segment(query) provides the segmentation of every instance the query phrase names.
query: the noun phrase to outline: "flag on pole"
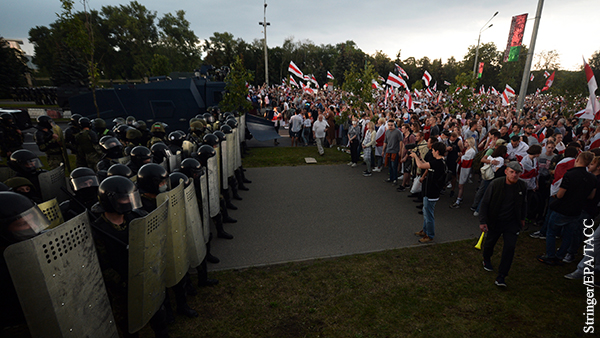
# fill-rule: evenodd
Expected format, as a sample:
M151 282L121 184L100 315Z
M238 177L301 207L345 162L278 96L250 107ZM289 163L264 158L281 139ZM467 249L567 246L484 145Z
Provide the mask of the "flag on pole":
M541 92L542 91L538 88L537 87L535 95L538 96Z
M383 89L378 82L374 79L372 79L372 88L375 89Z
M481 78L482 76L484 66L484 62L480 62L479 64L477 78Z
M491 90L491 94L494 95L499 95L499 93L492 85Z
M432 88L433 91L437 91L437 80Z
M297 88L301 88L300 87L294 78L290 75L290 85L293 85L297 87Z
M509 97L508 88L507 90L506 88L502 94L502 106L508 106L510 104L509 101Z
M507 84L506 85L504 93L507 93L508 96L511 97L516 95L516 93L514 89Z
M386 83L392 86L397 88L401 86L407 89L408 89L406 82L400 77L396 75L391 72L389 72L388 77L386 81Z
M286 87L284 86L286 86L286 82L285 79L282 79L282 86Z
M425 91L428 96L433 97L433 93L430 88L426 88Z
M451 85L451 83L447 81L444 81L444 85L449 86Z
M328 71L327 72L327 78L333 80L334 78L332 74Z
M416 98L420 99L421 95L419 91L415 88L414 90L414 94Z
M411 96L409 92L406 92L404 95L404 100L406 104L406 107L410 110L414 110L414 104Z
M547 80L545 85L542 89L542 91L548 90L552 85L554 80L555 72L556 71L554 71Z
M302 72L293 62L294 61L290 61L289 68L288 66L288 71L297 76L300 78L304 78L304 76Z
M307 83L311 81L310 76L308 75L303 75L303 78L306 82L307 80Z
M530 82L534 80L534 75L532 72L530 75Z
M483 83L479 90L479 95L481 95L485 94L485 89Z
M424 80L426 88L427 87L429 87L430 82L432 79L431 75L427 72L429 71L425 71L422 77L423 81Z
M399 75L400 75L408 79L409 79L409 76L408 75L399 65L395 64L396 70L398 71Z
M311 76L310 81L315 84L316 88L319 88L319 85L314 75L311 74Z
M589 96L587 104L585 109L575 114L577 116L581 118L592 119L600 120L600 103L597 98L594 92L598 89L597 83L595 77L591 68L584 58L584 69L588 86L589 92Z
M440 102L442 97L442 92L439 92L439 93L436 100L436 105L439 105Z
M547 78L551 75L550 74L548 71L544 71L544 77Z

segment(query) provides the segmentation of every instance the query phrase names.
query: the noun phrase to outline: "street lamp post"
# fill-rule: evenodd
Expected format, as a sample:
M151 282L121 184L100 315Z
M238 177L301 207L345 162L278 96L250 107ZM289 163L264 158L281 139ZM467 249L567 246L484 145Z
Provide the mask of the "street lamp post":
M265 82L268 86L269 82L268 75L268 60L267 39L267 26L271 24L270 23L266 21L266 13L267 5L266 0L264 0L264 20L263 22L259 22L259 25L263 26L264 36L263 45L264 49L265 67Z
M493 24L491 24L488 26L487 27L488 23L500 12L497 11L486 23L480 30L476 50L475 60L474 65L473 72L473 76L475 79L477 72L478 52L479 51L480 39L482 32L493 26Z

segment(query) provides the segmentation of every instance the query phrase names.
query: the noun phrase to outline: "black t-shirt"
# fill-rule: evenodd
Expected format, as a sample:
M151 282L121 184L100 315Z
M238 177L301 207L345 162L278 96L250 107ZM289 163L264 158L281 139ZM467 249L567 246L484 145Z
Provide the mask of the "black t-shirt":
M560 187L566 189L566 191L563 198L557 199L550 205L550 209L566 216L579 216L588 197L597 184L596 176L588 172L585 167L575 167L568 170L563 177Z
M424 184L423 190L426 197L430 200L437 200L444 185L444 180L446 172L446 167L445 163L443 159L437 159L433 157L428 161L430 165Z

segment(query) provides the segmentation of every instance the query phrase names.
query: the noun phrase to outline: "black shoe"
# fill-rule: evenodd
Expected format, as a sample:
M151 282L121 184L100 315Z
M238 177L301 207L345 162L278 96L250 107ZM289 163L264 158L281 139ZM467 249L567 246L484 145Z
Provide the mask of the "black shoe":
M410 198L414 198L419 197L419 194L412 194L412 193L406 196L406 197Z
M401 185L399 186L395 189L399 192L404 192L406 190L404 186Z
M198 313L187 305L180 307L178 307L177 312L178 314L186 316L189 318L193 318L198 317Z
M219 231L217 237L225 239L233 239L233 236L230 234L224 231L220 232Z
M239 185L238 186L238 190L247 191L250 189L245 186L241 184Z
M483 263L483 267L485 271L491 271L489 272L493 271L493 267L491 263L491 261L488 261L484 260Z
M422 209L423 208L423 204L422 204L415 206L417 209Z
M423 211L421 209L419 212L418 210L418 214L423 215Z
M413 202L418 203L423 203L423 199L414 199Z
M496 279L494 283L499 287L507 287L504 276L499 275Z
M242 197L238 195L240 194L235 193L234 195L233 193L233 198L236 200L242 200Z
M389 178L383 181L389 183L392 182L394 182Z
M244 183L252 183L252 181L245 178L241 181Z
M214 279L207 278L206 280L201 282L199 280L198 285L200 287L208 287L217 285L219 282L218 280Z
M226 205L226 208L232 210L238 210L238 208L230 202L229 201Z
M211 254L207 254L206 259L209 263L216 264L220 263L220 259L218 257L214 256Z
M537 258L538 261L551 266L562 265L560 260L556 258L550 258L545 255L541 255L537 256Z
M223 217L223 223L237 223L237 220L229 216L225 217Z

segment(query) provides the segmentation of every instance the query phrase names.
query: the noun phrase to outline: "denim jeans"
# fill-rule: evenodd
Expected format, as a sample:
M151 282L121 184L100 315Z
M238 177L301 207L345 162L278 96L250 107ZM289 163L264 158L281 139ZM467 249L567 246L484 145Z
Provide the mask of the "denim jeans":
M397 180L398 174L398 164L399 156L396 156L396 159L392 161L390 156L389 171L389 177L391 181L393 181Z
M549 210L550 214L548 218L548 224L546 238L546 254L548 258L556 258L563 259L569 248L574 229L575 229L579 220L579 216L567 216L552 210ZM558 251L556 251L556 235L560 233L562 229L562 242Z
M492 180L484 180L482 179L478 189L474 198L474 201L471 207L471 208L476 209L477 212L479 212L481 201L483 198L484 194Z
M578 220L576 225L573 230L570 247L567 252L573 255L576 255L582 243L584 235L583 234L584 222L590 223L594 219L587 211L582 211L582 212Z
M423 208L422 208L424 219L423 226L423 230L427 236L433 239L435 235L434 227L435 223L434 211L437 200L435 201L430 201L428 197L423 197Z

